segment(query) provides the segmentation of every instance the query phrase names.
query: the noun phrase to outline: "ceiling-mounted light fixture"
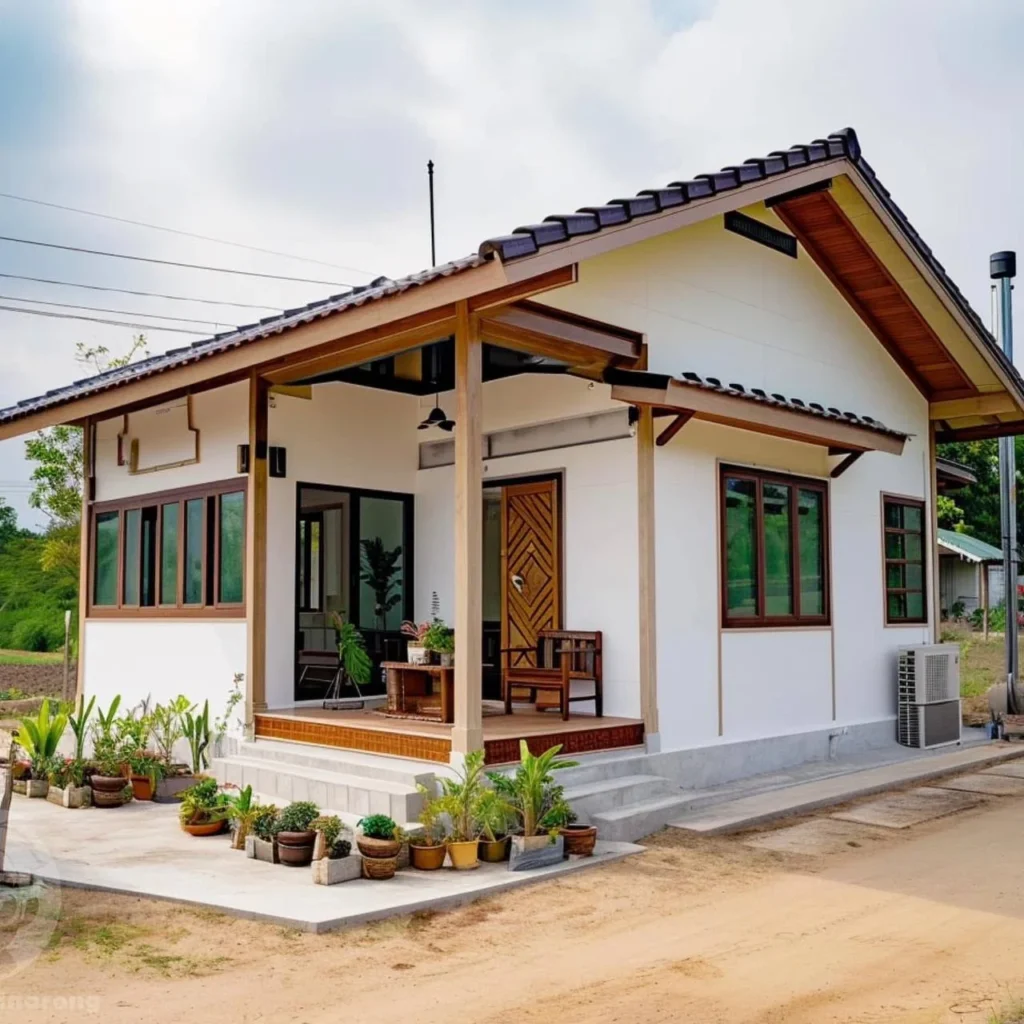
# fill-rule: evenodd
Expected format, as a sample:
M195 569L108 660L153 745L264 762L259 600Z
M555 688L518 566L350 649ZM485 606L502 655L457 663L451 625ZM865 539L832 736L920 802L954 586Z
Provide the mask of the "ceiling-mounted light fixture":
M455 421L449 418L439 405L439 393L435 394L435 406L424 420L418 424L418 429L424 430L435 426L447 432L451 432L455 426Z

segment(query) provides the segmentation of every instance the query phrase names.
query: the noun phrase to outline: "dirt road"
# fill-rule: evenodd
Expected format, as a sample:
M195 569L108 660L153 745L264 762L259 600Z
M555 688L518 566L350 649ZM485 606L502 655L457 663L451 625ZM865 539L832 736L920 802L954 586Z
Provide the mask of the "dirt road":
M352 931L315 936L148 901L66 891L50 949L24 971L0 980L0 1018L30 1022L101 1019L109 1024L251 1022L285 1019L308 1024L414 1019L419 1024L515 1021L519 1024L645 1022L848 1024L983 1024L990 1012L1024 993L1024 799L1007 798L962 814L824 857L782 855L751 849L738 838L691 840L669 832L651 840L648 852L626 862L511 893L450 913L384 922Z

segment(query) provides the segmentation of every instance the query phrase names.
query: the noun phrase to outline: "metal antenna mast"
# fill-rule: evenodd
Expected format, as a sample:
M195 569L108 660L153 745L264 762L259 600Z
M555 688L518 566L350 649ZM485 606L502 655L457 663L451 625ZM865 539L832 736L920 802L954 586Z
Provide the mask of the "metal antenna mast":
M435 222L434 189L434 162L429 159L427 163L429 195L430 227L431 259L431 267L437 266L436 255Z

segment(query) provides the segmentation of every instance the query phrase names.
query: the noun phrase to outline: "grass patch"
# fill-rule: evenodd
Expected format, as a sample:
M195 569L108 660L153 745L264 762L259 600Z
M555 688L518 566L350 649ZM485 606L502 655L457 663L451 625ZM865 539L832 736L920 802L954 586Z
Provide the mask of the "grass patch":
M34 665L61 664L63 660L63 653L59 651L55 652L38 652L0 649L0 665Z
M1005 681L1005 642L1002 636L992 637L986 642L980 633L975 633L962 627L952 628L946 625L940 638L945 642L958 642L961 648L960 674L961 680L961 697L968 698L983 696L993 684ZM1020 646L1024 663L1024 640Z
M209 957L191 957L166 953L160 951L154 947L146 944L142 944L128 953L137 969L147 969L166 977L200 977L212 975L231 962L230 958L221 956Z
M1010 1006L990 1016L988 1024L1024 1024L1024 1001L1018 1001Z
M114 921L99 922L78 916L59 919L48 942L51 951L58 955L63 948L70 947L86 953L94 953L101 956L110 956L123 950L125 946L145 934L146 930L138 926L128 925Z

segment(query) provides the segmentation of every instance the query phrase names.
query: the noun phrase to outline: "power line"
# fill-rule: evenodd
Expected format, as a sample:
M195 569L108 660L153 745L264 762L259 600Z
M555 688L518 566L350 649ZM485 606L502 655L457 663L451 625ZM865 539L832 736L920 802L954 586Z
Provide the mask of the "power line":
M207 332L135 322L105 319L82 315L60 313L41 310L32 310L0 305L0 311L10 312L47 317L92 322L116 326L120 326L152 331L180 333L196 336L204 336Z
M64 205L7 193L0 192L0 197L27 203L150 229L256 252L353 272L373 276L370 272L356 268L251 245L245 244L187 231Z
M296 283L307 283L335 287L354 287L348 283L311 279L228 268L194 264L85 248L0 235L1 241L100 256L175 267Z
M143 316L156 319L197 324L203 324L214 327L227 327L232 328L236 325L225 322L209 321L198 318L182 317L157 314L144 311L134 311L44 300L25 297L4 295L0 294L0 301L13 301L33 304L73 309L77 309L131 316Z
M0 278L18 280L91 290L165 299L169 300L228 306L242 308L274 311L279 312L280 307L183 296L120 288L109 286L103 286L36 277L0 272Z

